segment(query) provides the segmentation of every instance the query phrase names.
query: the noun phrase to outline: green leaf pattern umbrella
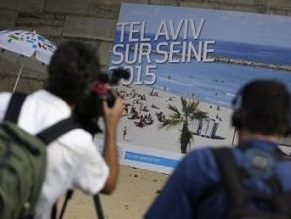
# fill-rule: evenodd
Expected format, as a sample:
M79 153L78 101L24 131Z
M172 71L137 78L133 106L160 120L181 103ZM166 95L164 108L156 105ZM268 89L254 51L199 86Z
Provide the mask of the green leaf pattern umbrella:
M14 85L13 92L15 91L24 66L33 70L41 72L46 72L46 67L49 63L52 55L56 48L56 46L50 41L44 37L34 32L22 30L2 30L0 33L0 56L12 62L20 63L20 67L16 81Z

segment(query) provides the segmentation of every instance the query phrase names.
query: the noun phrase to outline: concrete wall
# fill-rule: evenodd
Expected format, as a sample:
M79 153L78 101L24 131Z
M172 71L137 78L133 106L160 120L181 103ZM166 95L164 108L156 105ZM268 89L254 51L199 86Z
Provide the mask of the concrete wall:
M40 34L45 36L57 45L63 40L72 38L87 41L93 44L97 48L101 58L101 64L105 67L107 67L113 39L115 27L118 17L121 2L154 5L164 5L182 7L188 7L218 9L279 15L287 16L291 16L291 0L127 0L123 1L119 0L24 0L0 0L0 28L7 29L11 28L18 29L25 29L35 31ZM0 91L7 90L12 90L20 66L9 62L0 58ZM30 92L42 86L46 75L26 69L23 72L22 77L18 86L18 90L23 91Z

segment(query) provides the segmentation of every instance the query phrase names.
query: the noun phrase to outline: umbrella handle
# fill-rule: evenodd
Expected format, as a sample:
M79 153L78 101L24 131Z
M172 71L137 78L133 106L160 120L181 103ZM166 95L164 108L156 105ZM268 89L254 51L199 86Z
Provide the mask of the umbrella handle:
M12 92L14 93L16 89L21 75L24 64L24 60L25 61L23 58L23 62L22 62L20 70L19 70L17 78L13 88L13 91Z

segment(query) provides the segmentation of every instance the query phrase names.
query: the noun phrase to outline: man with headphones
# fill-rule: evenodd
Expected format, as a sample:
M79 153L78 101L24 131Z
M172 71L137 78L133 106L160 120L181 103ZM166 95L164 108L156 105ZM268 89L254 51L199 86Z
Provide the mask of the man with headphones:
M280 82L273 80L261 80L253 80L240 89L233 102L232 124L238 132L238 144L234 147L221 147L216 149L205 147L191 151L184 156L158 196L145 214L145 219L156 219L160 218L167 219L192 219L196 218L205 219L248 218L291 218L291 211L289 206L291 201L291 162L283 152L279 150L277 142L290 133L291 116L290 95L286 87Z

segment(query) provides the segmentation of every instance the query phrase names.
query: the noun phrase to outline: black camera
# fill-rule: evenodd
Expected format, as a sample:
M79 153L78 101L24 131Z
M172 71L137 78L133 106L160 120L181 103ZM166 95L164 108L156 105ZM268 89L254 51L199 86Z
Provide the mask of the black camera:
M89 132L94 135L94 134L102 132L98 124L99 117L103 115L103 109L102 102L107 101L108 106L111 107L114 105L117 93L109 86L117 85L121 78L126 80L129 79L130 75L129 71L122 68L112 69L108 74L102 73L97 81L92 85L90 94L80 101L80 102L75 108L74 115L75 113L76 118L83 128Z

